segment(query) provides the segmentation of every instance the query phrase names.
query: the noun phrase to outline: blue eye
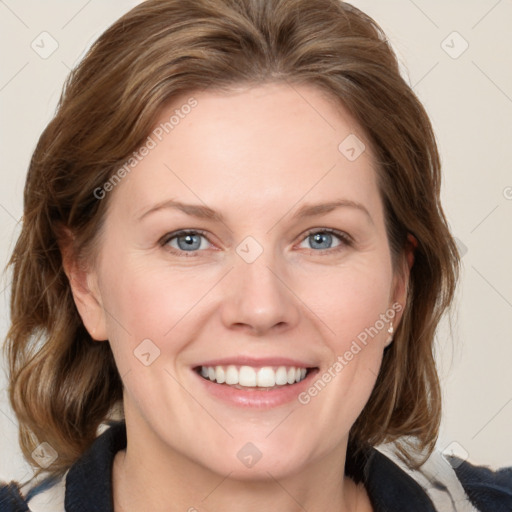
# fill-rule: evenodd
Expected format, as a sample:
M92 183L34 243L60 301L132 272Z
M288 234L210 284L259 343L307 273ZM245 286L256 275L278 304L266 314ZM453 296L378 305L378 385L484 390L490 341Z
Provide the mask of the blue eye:
M319 232L308 236L308 240L310 240L313 245L319 244L313 248L323 249L329 249L333 242L333 236L329 233L325 233Z
M324 251L332 249L336 250L348 245L351 245L351 238L346 234L337 230L327 229L316 229L308 232L303 242L302 243L310 241L310 246L305 248L316 249L314 252ZM337 238L338 244L333 247L332 244Z
M204 232L199 230L182 230L166 235L161 239L160 244L164 247L168 248L170 252L179 256L196 256L196 253L207 248L210 243ZM320 229L311 230L306 234L301 243L309 242L310 246L305 248L316 253L331 253L353 244L350 236L343 232L336 230L324 228ZM337 245L332 245L337 239Z
M183 230L164 237L161 245L168 246L176 252L182 251L185 252L196 252L197 250L205 248L201 239L207 240L201 231L189 231ZM174 240L177 244L173 244Z

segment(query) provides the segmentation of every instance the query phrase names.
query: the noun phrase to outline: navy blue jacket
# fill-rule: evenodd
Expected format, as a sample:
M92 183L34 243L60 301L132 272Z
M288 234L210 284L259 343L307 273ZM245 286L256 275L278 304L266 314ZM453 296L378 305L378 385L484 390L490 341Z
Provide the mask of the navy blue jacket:
M346 473L357 482L363 482L372 503L375 512L445 512L435 508L425 489L413 478L385 455L373 447L357 454L349 450L347 454ZM70 468L65 477L65 490L64 503L66 512L113 512L111 477L113 460L116 453L126 447L126 427L124 421L114 423L97 438L88 451ZM466 494L466 499L480 512L512 512L512 468L495 471L479 466L474 466L459 459L454 465L456 474ZM18 483L14 481L0 485L0 512L29 512L30 500L56 483L56 480L46 479L23 496ZM443 482L431 482L442 492L444 487Z

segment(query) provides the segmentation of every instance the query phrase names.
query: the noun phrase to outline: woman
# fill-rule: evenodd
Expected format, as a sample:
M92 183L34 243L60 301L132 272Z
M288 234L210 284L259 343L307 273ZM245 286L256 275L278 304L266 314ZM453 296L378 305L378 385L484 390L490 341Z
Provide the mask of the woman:
M399 74L396 59L379 27L358 9L336 0L148 0L128 13L104 33L69 78L56 115L43 134L32 158L26 185L23 228L13 254L12 323L6 344L10 367L10 399L20 424L20 441L27 460L38 464L42 482L8 483L1 488L1 510L35 510L44 501L53 511L242 510L512 510L511 472L494 473L456 460L456 472L447 464L425 484L418 483L433 454L440 418L440 390L432 353L434 332L454 293L459 257L440 204L440 164L434 134L423 107ZM407 471L373 447L394 441Z

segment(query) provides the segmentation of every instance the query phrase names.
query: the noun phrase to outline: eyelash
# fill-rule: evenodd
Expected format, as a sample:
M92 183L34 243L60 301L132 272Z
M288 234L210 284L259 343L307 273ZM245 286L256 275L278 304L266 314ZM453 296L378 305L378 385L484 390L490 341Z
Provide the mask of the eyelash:
M345 247L349 247L353 246L354 241L347 233L329 228L314 228L307 231L301 240L300 244L309 237L315 234L322 233L322 234L327 233L336 236L339 240L341 242L339 246L333 248L316 250L309 249L309 252L318 255L327 255L337 252ZM176 238L187 235L200 235L207 239L209 243L211 243L207 236L205 231L197 229L193 230L181 230L167 234L163 237L161 239L159 243L173 254L178 256L191 257L195 257L202 250L188 251L178 250L169 246L168 245L170 241Z

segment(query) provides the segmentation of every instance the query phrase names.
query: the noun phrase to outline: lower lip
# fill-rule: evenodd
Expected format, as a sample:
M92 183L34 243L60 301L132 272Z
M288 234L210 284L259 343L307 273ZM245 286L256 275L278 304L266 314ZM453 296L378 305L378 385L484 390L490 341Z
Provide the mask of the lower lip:
M298 395L306 390L310 385L311 381L319 369L315 369L309 371L305 379L297 383L276 388L260 391L252 389L248 390L241 390L228 385L215 383L202 377L194 369L193 372L198 380L199 379L207 392L217 398L230 405L245 408L253 408L268 409L287 404L293 401L298 401Z

